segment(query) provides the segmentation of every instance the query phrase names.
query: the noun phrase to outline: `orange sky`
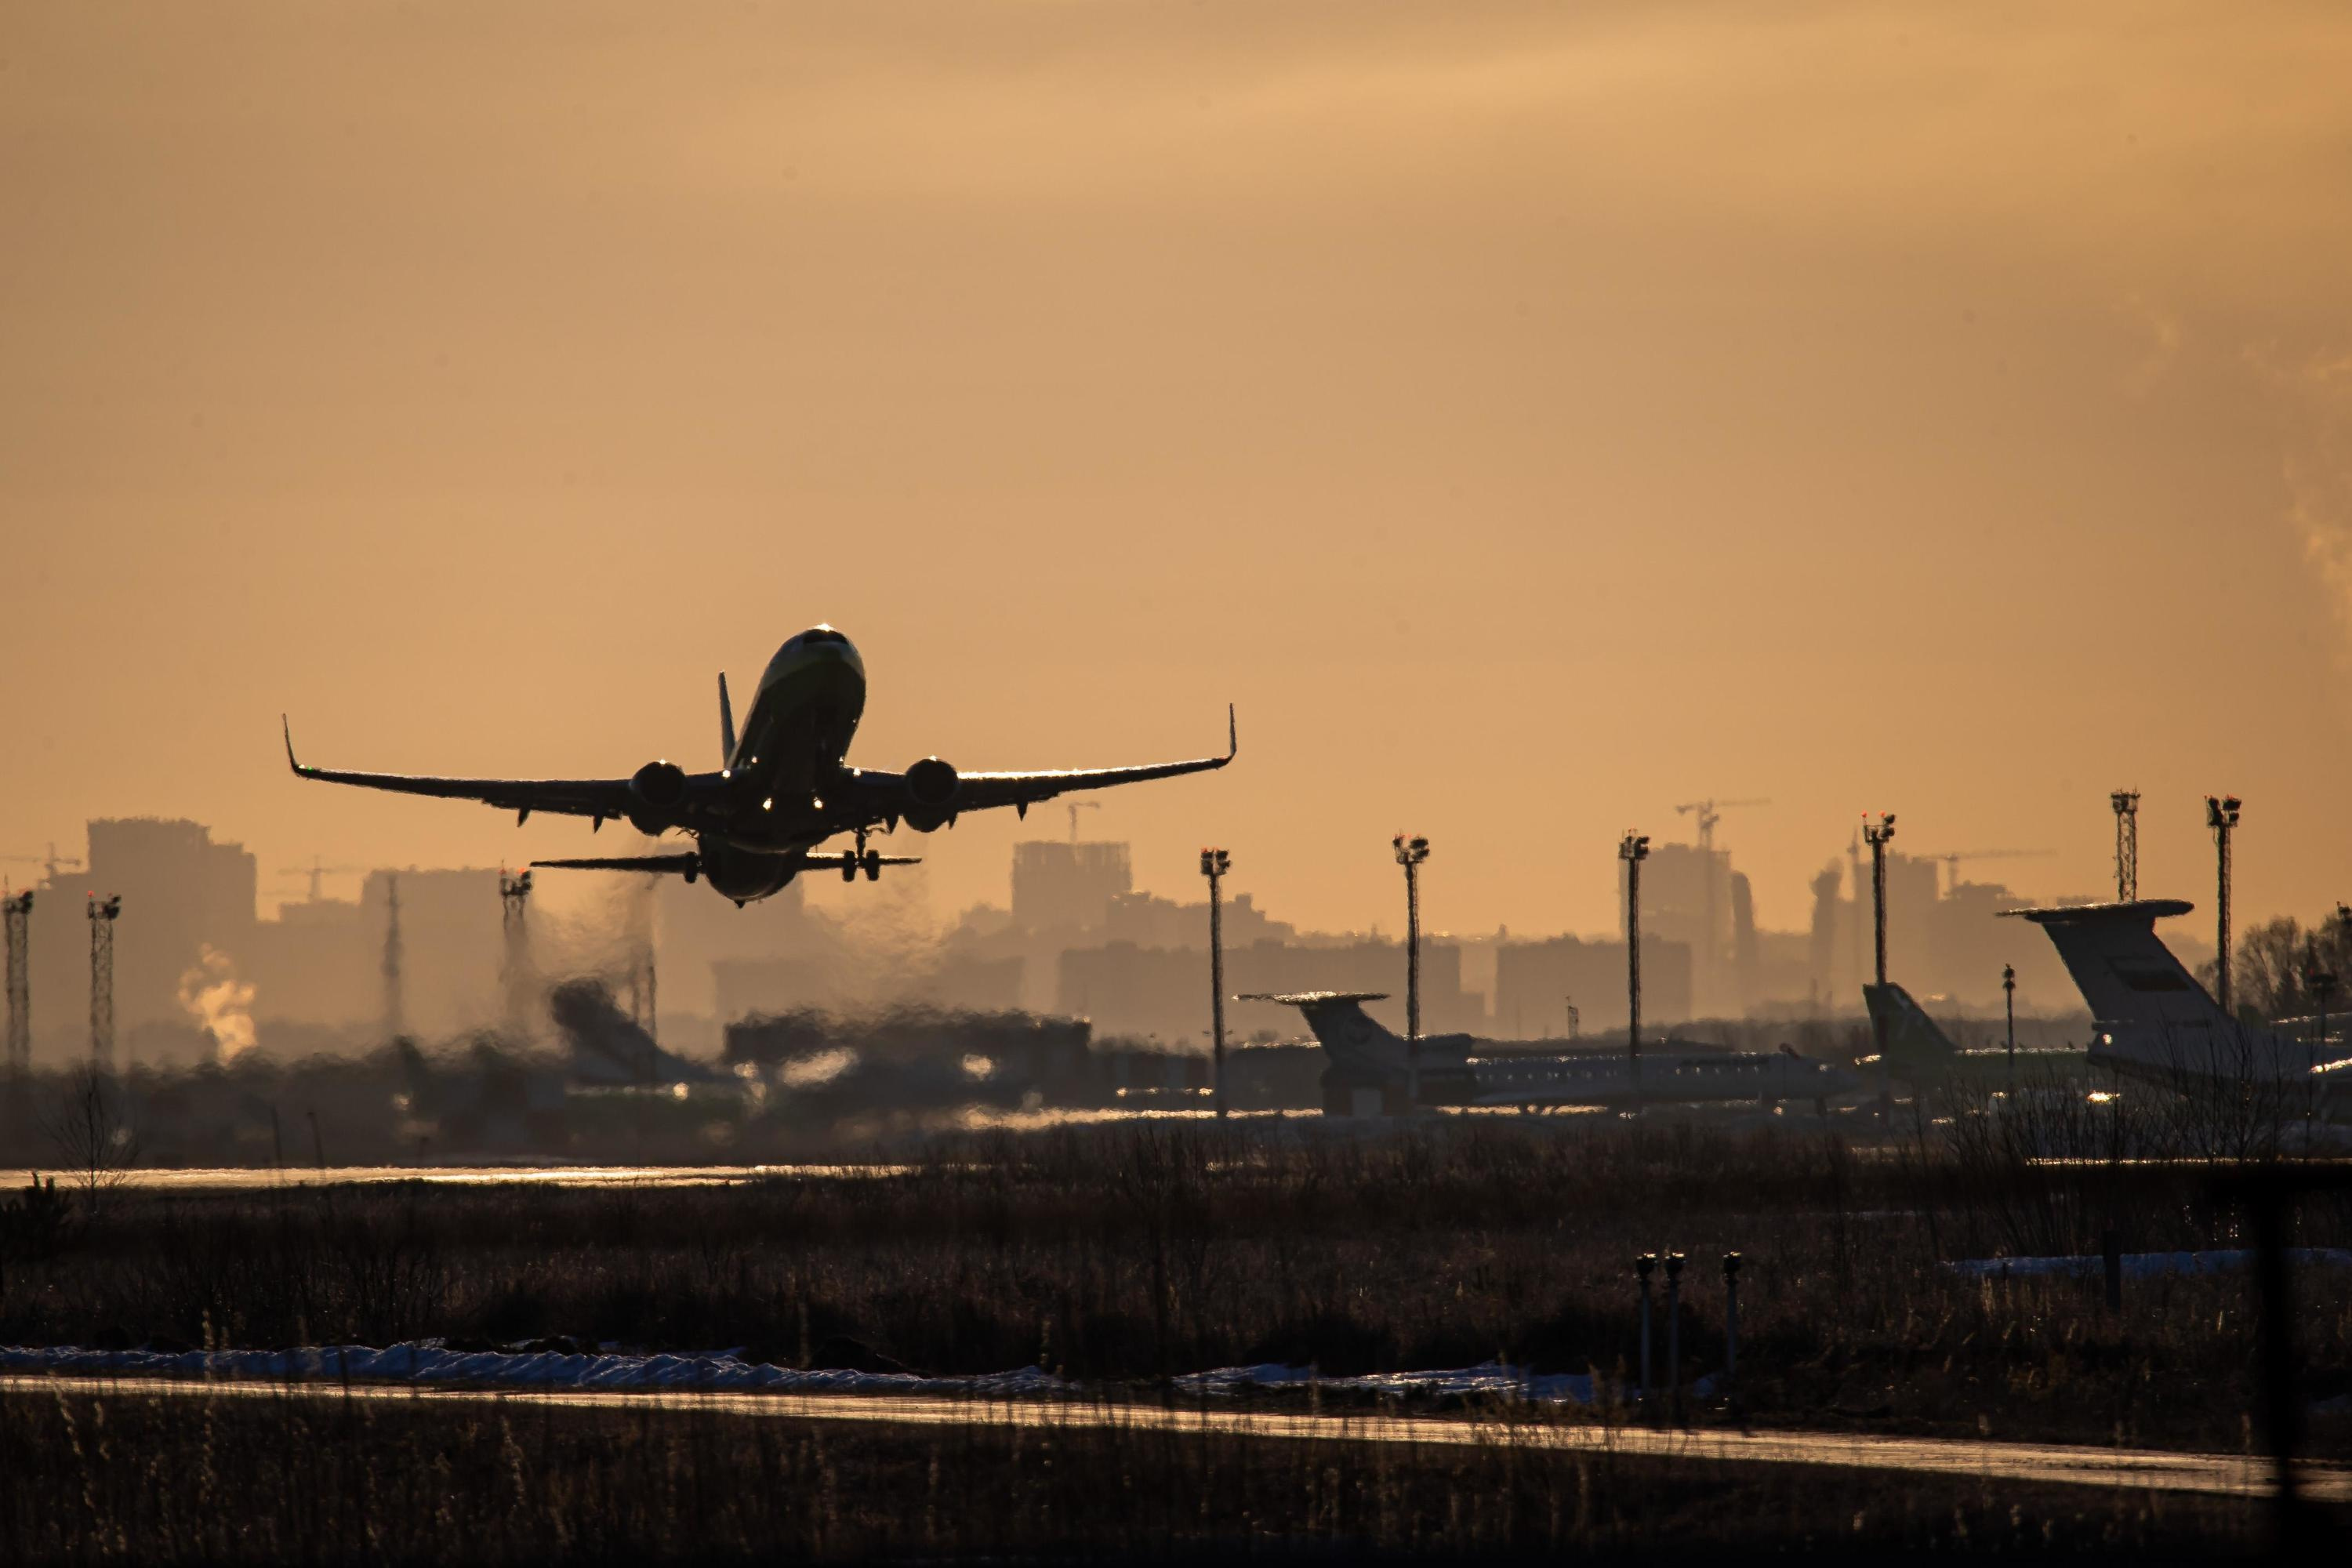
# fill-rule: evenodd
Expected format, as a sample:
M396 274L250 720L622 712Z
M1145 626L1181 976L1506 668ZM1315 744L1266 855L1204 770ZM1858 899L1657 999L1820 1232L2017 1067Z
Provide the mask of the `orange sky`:
M1308 925L1397 924L1390 832L1427 831L1433 925L1544 931L1614 923L1612 844L1628 824L1678 837L1675 800L1769 795L1723 827L1772 925L1802 923L1804 882L1867 807L1900 811L1899 848L2054 847L1994 873L2042 895L2102 886L2115 784L2145 790L2144 889L2207 898L2202 794L2242 793L2241 908L2309 913L2352 892L2341 784L2352 585L2352 19L2336 7L1363 4L368 5L6 6L0 23L0 581L5 852L37 851L98 814L194 815L279 864L488 862L585 848L582 825L299 785L283 773L275 721L289 709L309 761L369 768L617 775L653 755L715 762L712 672L749 680L782 636L822 617L860 640L875 685L856 761L1003 767L1142 761L1212 749L1238 700L1244 756L1228 774L1110 795L1087 832L1131 839L1142 883L1192 898L1201 841L1233 848L1236 889ZM1004 897L1010 816L931 841L936 907Z

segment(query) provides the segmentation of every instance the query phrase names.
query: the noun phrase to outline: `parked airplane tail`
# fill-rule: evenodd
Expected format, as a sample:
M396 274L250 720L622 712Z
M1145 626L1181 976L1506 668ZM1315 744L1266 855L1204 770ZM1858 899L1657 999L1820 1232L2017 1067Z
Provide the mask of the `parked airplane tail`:
M1884 985L1865 984L1863 988L1866 1005L1874 1026L1882 1031L1890 1065L1917 1068L1948 1064L1960 1054L1958 1047L1902 985L1891 983Z
M2137 1025L2158 1030L2206 1029L2229 1021L2210 996L2154 933L2155 919L2188 913L2194 906L2179 900L2147 900L2126 902L2008 911L2043 927L2096 1020L2105 1028Z
M1235 1000L1266 1001L1297 1007L1336 1068L1369 1086L1403 1078L1410 1068L1409 1043L1363 1011L1362 1003L1387 999L1385 993L1307 992L1292 994L1247 994Z

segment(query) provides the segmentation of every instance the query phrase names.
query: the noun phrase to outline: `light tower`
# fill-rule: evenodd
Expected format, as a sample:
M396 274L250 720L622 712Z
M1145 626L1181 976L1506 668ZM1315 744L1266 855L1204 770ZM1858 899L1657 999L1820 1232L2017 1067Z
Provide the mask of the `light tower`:
M2240 818L2242 801L2234 795L2207 796L2209 827L2213 833L2217 847L2217 1003L2225 1016L2231 1016L2231 837Z
M2137 790L2118 790L2111 793L2110 801L2116 818L2116 839L2115 860L2118 901L2128 902L2137 900L2137 816L2140 796Z
M506 999L507 1026L509 1036L519 1039L527 1036L529 1026L530 953L527 918L529 898L532 889L532 873L528 869L512 875L502 868L499 874L499 889L502 905L502 981Z
M101 901L93 891L88 897L87 912L90 929L90 966L89 1011L91 1067L101 1072L110 1073L114 1067L115 1030L113 1010L113 931L121 905L121 895L113 895Z
M6 1064L12 1081L21 1087L27 1080L30 1069L28 952L29 915L34 895L30 890L6 896L0 903L0 916L5 916L7 1012Z
M1408 962L1407 1014L1408 1063L1408 1111L1418 1107L1420 1098L1420 1029L1418 949L1419 936L1417 877L1419 868L1429 856L1429 843L1425 837L1397 834L1392 840L1396 861L1404 869L1408 907L1407 958Z
M1626 870L1626 933L1628 952L1629 1047L1630 1069L1637 1096L1639 1089L1641 1002L1640 936L1640 868L1649 854L1650 837L1629 830L1622 836L1618 852Z
M1885 884L1885 846L1894 834L1895 817L1888 812L1874 822L1865 815L1862 833L1871 850L1872 861L1875 984L1882 991L1887 983ZM1892 1096L1885 1007L1882 1006L1872 1009L1878 1063L1879 1097L1882 1121L1891 1121Z
M1224 1066L1225 1051L1221 913L1221 885L1223 877L1230 871L1230 856L1223 848L1203 847L1200 857L1201 872L1208 880L1209 891L1213 1007L1213 1092L1215 1115L1221 1121L1227 1114Z

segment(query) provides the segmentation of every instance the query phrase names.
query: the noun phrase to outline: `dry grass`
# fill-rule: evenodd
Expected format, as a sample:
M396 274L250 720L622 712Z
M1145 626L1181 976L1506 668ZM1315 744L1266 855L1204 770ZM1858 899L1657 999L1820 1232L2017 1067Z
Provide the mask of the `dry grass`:
M849 1427L723 1414L682 1400L676 1408L620 1413L520 1405L202 1398L168 1403L129 1388L0 1397L0 1562L123 1560L157 1563L365 1560L389 1563L1109 1557L1173 1561L1245 1554L1353 1561L1370 1557L1675 1559L1778 1548L1878 1561L1894 1552L2252 1552L2266 1525L2254 1505L2228 1500L2090 1494L1957 1479L1886 1478L1835 1472L1543 1453L1516 1443L1454 1448L1118 1430L1045 1434L983 1421L959 1428Z
M7 1267L0 1289L0 1342L383 1343L430 1334L488 1343L551 1336L679 1351L738 1347L783 1365L831 1360L851 1342L919 1371L991 1372L1034 1363L1089 1379L1145 1379L1234 1363L1315 1363L1329 1373L1459 1366L1499 1356L1543 1370L1622 1372L1635 1357L1632 1256L1667 1246L1692 1256L1681 1324L1688 1377L1721 1364L1721 1253L1743 1251L1741 1400L1751 1417L1777 1423L2235 1449L2245 1442L2254 1387L2248 1289L2233 1277L2135 1283L2121 1314L2105 1311L2093 1286L2042 1280L1988 1286L1949 1276L1941 1260L1999 1252L2089 1251L2110 1223L2135 1251L2237 1244L2234 1221L2189 1171L2031 1165L1919 1144L1860 1153L1836 1139L1773 1130L1738 1135L1679 1126L1463 1124L1344 1138L1160 1124L944 1142L901 1175L702 1189L351 1188L199 1196L120 1193L100 1223ZM2312 1280L2299 1319L2315 1396L2344 1392L2352 1307ZM2302 1241L2341 1246L2352 1226L2341 1204L2308 1209Z

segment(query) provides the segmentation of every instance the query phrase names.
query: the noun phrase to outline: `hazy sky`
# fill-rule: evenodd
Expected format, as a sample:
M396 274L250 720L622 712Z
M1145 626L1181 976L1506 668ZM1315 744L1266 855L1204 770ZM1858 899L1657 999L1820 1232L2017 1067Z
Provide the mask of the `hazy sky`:
M290 710L307 761L417 771L619 775L652 756L715 763L714 671L748 682L784 635L823 618L859 639L874 682L856 761L1044 767L1198 754L1240 703L1244 755L1228 773L1108 795L1086 831L1131 839L1142 883L1193 898L1201 842L1231 847L1236 888L1310 925L1398 924L1391 831L1428 832L1434 926L1607 929L1618 832L1687 833L1671 805L1704 794L1772 797L1724 825L1769 924L1802 922L1806 878L1869 808L1899 811L1898 848L2053 847L2059 857L1987 868L2032 893L2095 890L2108 877L2108 788L2145 790L2144 890L2210 897L2201 795L2242 793L2241 907L2308 913L2352 892L2343 785L2352 631L2352 16L2338 6L1236 3L0 5L0 717L4 853L75 842L90 815L194 815L281 864L487 863L588 847L584 824L300 785L284 773L276 716ZM1010 814L930 840L937 905L1004 897Z

